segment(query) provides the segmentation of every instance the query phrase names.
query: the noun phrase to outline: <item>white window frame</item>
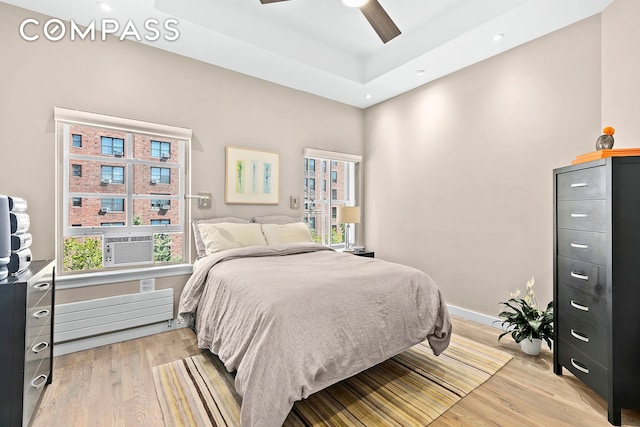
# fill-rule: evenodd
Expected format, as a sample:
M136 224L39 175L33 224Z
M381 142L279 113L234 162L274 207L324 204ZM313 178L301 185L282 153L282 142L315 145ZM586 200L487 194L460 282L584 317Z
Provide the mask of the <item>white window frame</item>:
M326 160L330 162L332 161L349 162L354 164L354 168L353 173L354 179L346 184L349 186L348 191L353 194L356 205L363 206L362 177L362 156L358 155L324 150L311 148L305 148L303 152L305 159L310 158ZM349 241L357 245L361 244L360 239L360 228L363 222L363 218L361 218L361 223L350 227L351 232L349 237ZM315 203L321 200L325 197L324 191L320 191L320 197L315 197ZM332 205L332 201L331 192L325 195L330 206ZM343 245L332 245L329 241L328 246L335 247L340 247ZM331 222L331 213L329 210L328 218ZM305 179L307 171L305 169Z
M171 225L170 228L178 227L175 231L183 232L183 263L157 264L135 268L119 267L111 267L89 272L63 272L63 241L66 230L69 235L77 235L86 234L86 230L80 230L68 223L69 215L68 191L70 162L65 153L65 147L70 145L69 137L64 131L66 125L74 125L106 128L124 132L183 140L184 148L181 152L183 167L180 179L179 198L185 200L184 195L189 194L191 183L191 147L192 130L185 128L63 108L55 107L54 112L56 143L56 182L55 253L57 269L56 282L60 289L80 287L148 278L188 274L192 272L191 229L191 204L186 201L180 204L180 225ZM159 233L158 226L135 226L136 233ZM121 227L96 227L95 234L111 233ZM125 150L129 150L128 145L125 140ZM132 210L128 210L128 215L132 216ZM157 199L157 195L147 197Z

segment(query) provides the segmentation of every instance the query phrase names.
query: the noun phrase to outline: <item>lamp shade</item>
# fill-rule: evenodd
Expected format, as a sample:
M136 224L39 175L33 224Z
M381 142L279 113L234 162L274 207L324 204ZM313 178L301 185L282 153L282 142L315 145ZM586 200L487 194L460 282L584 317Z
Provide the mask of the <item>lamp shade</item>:
M353 223L355 224L360 223L360 207L356 206L338 206L337 211L337 223Z

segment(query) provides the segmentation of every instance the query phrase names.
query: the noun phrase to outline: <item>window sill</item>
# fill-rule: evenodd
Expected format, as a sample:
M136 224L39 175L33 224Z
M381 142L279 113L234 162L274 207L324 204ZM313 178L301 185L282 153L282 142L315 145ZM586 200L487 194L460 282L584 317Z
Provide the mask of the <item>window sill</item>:
M193 264L175 264L173 265L148 267L142 268L110 271L106 270L90 273L83 273L65 276L56 276L56 290L60 290L125 282L153 278L174 276L190 274L193 272Z

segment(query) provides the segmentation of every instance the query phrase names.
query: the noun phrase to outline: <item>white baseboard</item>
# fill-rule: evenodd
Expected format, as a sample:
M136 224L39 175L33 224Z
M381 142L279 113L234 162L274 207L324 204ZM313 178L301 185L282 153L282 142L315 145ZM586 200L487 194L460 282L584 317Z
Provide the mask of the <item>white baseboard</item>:
M470 310L451 305L447 305L448 310L450 314L458 316L463 318L469 320L473 321L500 329L499 324L493 322L500 319L493 317L480 313Z
M181 328L187 327L186 323L178 323L175 319L171 321L166 321L154 324L123 330L105 334L59 343L54 343L53 352L54 357L101 346L143 337Z

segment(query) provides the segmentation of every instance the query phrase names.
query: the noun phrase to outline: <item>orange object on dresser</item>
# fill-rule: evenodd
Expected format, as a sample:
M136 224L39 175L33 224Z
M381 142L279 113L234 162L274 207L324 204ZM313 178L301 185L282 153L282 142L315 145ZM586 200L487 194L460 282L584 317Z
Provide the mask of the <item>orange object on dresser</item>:
M605 149L592 152L577 156L572 162L573 165L578 164L594 160L606 158L610 157L629 156L640 156L640 148L626 148L624 149Z

